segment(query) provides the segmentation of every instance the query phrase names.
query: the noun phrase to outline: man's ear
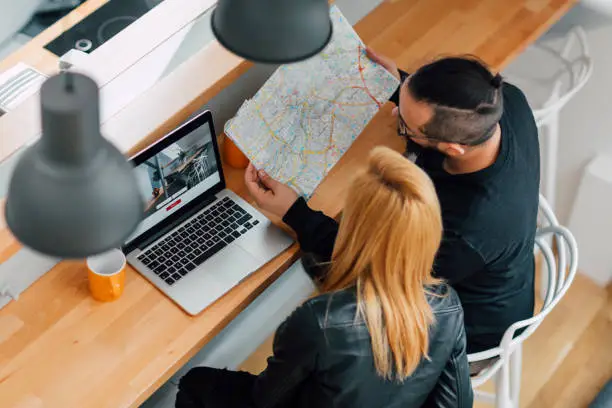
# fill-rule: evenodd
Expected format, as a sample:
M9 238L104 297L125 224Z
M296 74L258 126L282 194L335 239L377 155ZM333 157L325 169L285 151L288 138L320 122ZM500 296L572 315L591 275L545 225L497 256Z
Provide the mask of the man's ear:
M465 146L457 143L452 143L442 142L438 144L438 149L446 155L452 157L456 157L464 155L466 152Z

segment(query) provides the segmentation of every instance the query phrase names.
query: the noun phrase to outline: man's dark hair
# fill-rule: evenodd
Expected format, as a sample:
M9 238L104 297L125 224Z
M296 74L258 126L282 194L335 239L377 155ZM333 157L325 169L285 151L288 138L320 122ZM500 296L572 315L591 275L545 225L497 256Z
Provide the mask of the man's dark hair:
M411 94L416 100L431 104L434 110L434 115L428 123L421 129L425 135L435 140L470 145L477 145L485 142L495 133L496 127L503 113L502 80L500 74L494 75L484 63L472 56L442 58L422 67L412 74L408 83L408 88Z

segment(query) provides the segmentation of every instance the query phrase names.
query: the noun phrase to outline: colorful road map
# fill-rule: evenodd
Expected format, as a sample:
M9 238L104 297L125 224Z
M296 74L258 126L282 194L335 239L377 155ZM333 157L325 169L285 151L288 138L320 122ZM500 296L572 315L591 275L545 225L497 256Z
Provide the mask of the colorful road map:
M301 194L309 198L317 186L346 151L379 109L395 91L400 82L381 66L369 60L365 53L365 46L336 6L332 6L330 12L334 30L331 42L321 53L306 61L280 66L252 99L245 101L234 118L226 123L225 132L255 165L259 169L265 169L273 178L288 184Z

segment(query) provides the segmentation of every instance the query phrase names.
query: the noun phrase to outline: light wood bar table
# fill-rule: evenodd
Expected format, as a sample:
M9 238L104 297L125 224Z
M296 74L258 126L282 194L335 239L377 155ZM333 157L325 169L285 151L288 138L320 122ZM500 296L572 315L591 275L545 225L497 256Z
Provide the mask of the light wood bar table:
M293 245L195 318L188 316L132 269L128 269L125 293L118 301L106 304L96 302L89 295L83 262L63 262L25 291L18 300L0 310L0 407L137 407L220 331L299 257L299 247ZM400 67L411 70L440 53L474 53L497 69L501 68L546 30L574 4L574 0L401 0L381 4L355 26L365 42L379 52L394 58ZM315 192L310 201L311 206L333 216L339 215L350 176L363 164L369 151L376 145L385 145L401 151L404 145L396 133L396 124L390 113L392 107L387 104L375 117ZM41 47L67 27L63 25L52 27L0 64L0 71L19 61L25 61L44 71L58 61ZM243 171L225 167L229 188L248 199L242 179ZM0 260L7 259L19 246L5 228L0 234ZM90 0L69 16L72 25L107 0ZM187 106L167 121L164 127L171 127L186 119L198 106ZM208 99L229 83L225 80L201 91ZM237 71L244 72L250 65L243 61Z

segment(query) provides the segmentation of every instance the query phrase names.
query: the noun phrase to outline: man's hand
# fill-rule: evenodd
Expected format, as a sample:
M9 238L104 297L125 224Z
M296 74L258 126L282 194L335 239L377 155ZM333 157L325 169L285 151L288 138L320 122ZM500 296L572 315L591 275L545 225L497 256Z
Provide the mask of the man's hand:
M262 209L278 216L282 218L295 202L298 198L298 194L290 187L273 179L263 170L258 171L251 162L245 172L245 183L247 188L257 204Z
M393 60L387 57L377 54L372 48L366 47L366 54L370 59L376 63L380 64L382 66L394 76L399 80L401 80L400 74L396 64Z

